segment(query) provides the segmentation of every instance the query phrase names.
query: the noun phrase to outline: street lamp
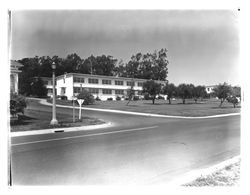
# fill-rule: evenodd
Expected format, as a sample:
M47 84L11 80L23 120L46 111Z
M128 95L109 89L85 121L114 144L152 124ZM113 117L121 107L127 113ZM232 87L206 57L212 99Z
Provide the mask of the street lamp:
M55 72L56 66L55 62L53 62L51 68L52 66L52 74L53 90L53 102L52 115L52 119L50 123L52 125L57 125L58 123L57 119L56 118L56 99L55 95L56 97L55 88Z

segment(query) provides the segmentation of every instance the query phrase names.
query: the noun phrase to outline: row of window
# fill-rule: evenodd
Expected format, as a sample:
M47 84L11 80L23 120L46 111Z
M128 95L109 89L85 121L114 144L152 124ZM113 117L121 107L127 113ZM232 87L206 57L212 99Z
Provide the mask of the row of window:
M73 77L73 81L77 83L82 83L86 82L84 80L84 78L77 77ZM99 80L94 78L89 78L88 81L88 83L94 84L98 84L99 82ZM109 80L103 79L102 82L102 84L109 85L111 85L111 80ZM124 81L116 80L115 81L115 85L124 85ZM126 82L127 86L131 86L133 85L134 87L135 83L136 82L128 81ZM143 86L143 82L138 82L138 86Z
M90 93L95 94L99 94L99 90L98 88L89 88L87 89ZM112 94L112 89L99 89L101 90L102 90L102 94ZM124 90L114 90L116 95L124 95ZM82 89L79 87L74 87L74 93L80 93Z

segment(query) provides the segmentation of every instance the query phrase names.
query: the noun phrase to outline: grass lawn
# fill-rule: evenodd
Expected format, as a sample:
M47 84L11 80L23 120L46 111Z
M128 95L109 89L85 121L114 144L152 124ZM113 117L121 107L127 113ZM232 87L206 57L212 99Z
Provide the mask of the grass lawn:
M215 172L211 174L206 176L202 176L198 178L194 181L190 183L182 185L185 186L201 187L206 186L239 186L240 174L240 161L239 161Z
M79 121L77 118L75 123L74 124L72 120L73 120L71 115L66 113L65 114L59 113L57 113L57 118L59 122L59 124L58 125L54 127L50 125L50 122L52 118L52 114L51 111L46 111L37 109L33 109L27 108L29 109L25 109L25 115L19 115L19 120L14 122L10 125L11 132L25 131L34 130L47 129L51 128L72 127L82 126L100 124L104 123L104 122L100 120L95 118L85 117L82 118L82 121ZM78 116L76 112L76 117Z
M166 115L183 116L206 116L219 114L236 113L240 113L240 105L233 109L233 105L227 102L224 102L221 108L219 107L220 101L216 99L207 99L202 101L198 101L196 105L193 100L186 100L186 104L182 104L180 100L172 101L172 104L168 105L168 101L164 100L156 100L154 106L151 100L145 100L131 101L127 107L127 101L96 101L93 105L83 106L86 107L96 108L109 109L129 111L160 114ZM72 106L72 102L64 100L57 100L57 104L70 105Z

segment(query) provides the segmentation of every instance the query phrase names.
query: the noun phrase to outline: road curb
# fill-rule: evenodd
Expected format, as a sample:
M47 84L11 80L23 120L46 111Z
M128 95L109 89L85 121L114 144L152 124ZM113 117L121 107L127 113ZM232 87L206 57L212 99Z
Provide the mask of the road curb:
M218 118L230 116L236 116L241 114L239 113L233 113L225 114L215 115L207 116L189 117L182 116L164 115L159 114L145 113L136 112L126 111L118 110L106 109L90 108L82 107L83 110L88 110L104 112L108 112L117 113L126 114L142 116L156 117L167 118L184 119L201 119ZM44 105L51 106L52 106L52 104L47 102L47 101L43 99L39 101L41 102L40 103ZM56 105L57 107L66 108L73 108L72 106L60 105ZM78 107L75 108L78 109Z
M102 128L105 128L113 126L114 125L110 122L108 122L108 123L96 125L92 125L76 127L62 128L45 129L37 130L26 131L18 132L11 132L10 135L11 137L15 137L31 135L52 134L50 133L65 132L82 131L94 130Z
M185 174L179 178L173 180L172 182L168 183L168 185L173 186L181 186L183 185L191 182L202 176L205 176L213 173L221 169L225 168L225 167L235 163L240 159L240 155L238 155L220 163L204 169L194 170L189 172Z

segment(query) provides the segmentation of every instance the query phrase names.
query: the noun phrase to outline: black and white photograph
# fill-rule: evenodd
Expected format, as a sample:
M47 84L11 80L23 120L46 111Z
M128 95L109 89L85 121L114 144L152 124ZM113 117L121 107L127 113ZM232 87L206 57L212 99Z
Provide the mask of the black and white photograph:
M239 187L241 179L241 113L244 103L244 91L240 74L240 7L233 9L94 9L8 9L9 62L10 74L8 121L9 119L8 146L8 183L9 187L22 186L172 186L186 188L209 187Z

